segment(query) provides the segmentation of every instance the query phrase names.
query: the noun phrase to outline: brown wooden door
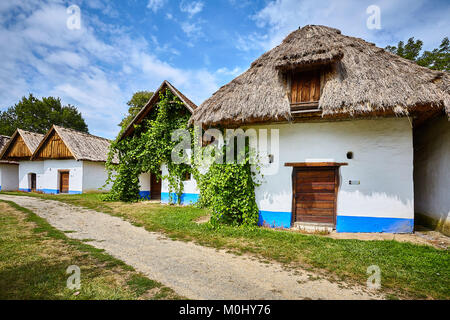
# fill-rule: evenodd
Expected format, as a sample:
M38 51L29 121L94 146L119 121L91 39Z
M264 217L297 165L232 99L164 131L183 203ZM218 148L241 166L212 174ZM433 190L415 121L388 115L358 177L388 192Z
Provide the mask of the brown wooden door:
M60 172L60 193L68 193L69 191L69 172Z
M30 176L30 181L31 179L30 183L31 185L30 187L31 191L36 191L36 175L35 173L31 173Z
M294 189L293 210L293 218L294 222L303 222L326 223L335 224L337 191L338 187L338 168L317 167L319 168L294 168L293 173L293 185Z
M161 200L161 179L157 179L159 178L154 174L151 174L150 196L150 199L153 200Z

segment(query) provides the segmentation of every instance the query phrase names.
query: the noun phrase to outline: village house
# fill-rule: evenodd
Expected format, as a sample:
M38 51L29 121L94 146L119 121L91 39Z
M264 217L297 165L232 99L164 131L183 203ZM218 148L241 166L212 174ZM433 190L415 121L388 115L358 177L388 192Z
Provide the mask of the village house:
M18 182L18 162L5 160L0 160L0 191L13 191L17 190ZM0 154L10 139L9 136L0 135Z
M135 130L135 126L140 124L144 120L146 119L152 109L158 104L160 93L164 93L167 89L183 103L189 115L193 113L197 106L177 89L169 82L166 79L155 92L147 103L135 117L127 127L119 138L122 139L132 136ZM172 202L177 202L177 198L176 194L170 194L168 179L159 179L156 175L149 173L142 173L139 178L140 186L140 196L142 199L157 200L167 204L172 197ZM184 186L184 191L179 202L182 204L191 204L197 202L199 197L199 191L195 179L191 176L187 176L183 182ZM168 170L166 165L161 165L161 176L168 176Z
M17 129L2 150L0 156L0 161L12 161L18 163L17 177L10 182L11 184L8 189L10 191L20 190L19 191L29 192L37 190L37 175L40 173L42 165L42 161L31 161L30 159L42 139L44 135L31 132L19 129Z
M78 194L91 191L97 191L104 186L108 175L105 166L109 149L110 140L55 125L44 135L33 133L18 129L3 150L0 156L1 160L18 161L18 186L14 189L27 192L34 191L51 194L65 193L72 194Z
M200 123L205 127L232 127L279 130L279 151L273 150L272 156L279 165L277 174L265 176L263 182L255 191L260 214L260 223L276 227L296 227L304 229L335 229L339 232L379 232L408 233L413 231L415 212L436 221L444 229L448 230L450 207L450 126L448 120L450 109L450 90L448 73L428 69L386 51L361 39L342 35L339 30L323 26L309 25L292 32L280 45L265 53L250 65L249 69L226 85L222 87L194 111L190 123Z

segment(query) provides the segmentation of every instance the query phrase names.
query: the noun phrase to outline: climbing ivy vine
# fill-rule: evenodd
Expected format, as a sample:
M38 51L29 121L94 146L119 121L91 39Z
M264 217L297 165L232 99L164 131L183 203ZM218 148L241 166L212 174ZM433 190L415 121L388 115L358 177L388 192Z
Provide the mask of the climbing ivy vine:
M183 190L183 180L187 173L192 174L197 182L200 196L197 206L210 208L212 214L210 225L215 228L223 224L249 227L257 225L259 213L255 198L255 188L258 184L256 177L258 170L251 164L248 144L242 161L221 161L208 164L207 169L203 170L205 163L194 156L194 151L190 156L190 165L183 163L176 163L172 161L172 152L179 141L173 141L172 136L177 129L188 129L188 122L190 115L181 101L172 94L169 89L160 94L160 101L151 111L146 120L136 127L133 136L112 142L108 157L107 166L109 174L108 183L113 183L110 193L105 196L105 200L135 201L139 200L139 177L141 173L149 172L169 182L169 194L177 194L176 201L180 203ZM162 176L160 172L162 163L168 167L168 175ZM194 129L190 128L189 133L191 145L196 139ZM196 146L201 148L200 156L208 147Z
M139 198L139 174L146 172L156 175L160 179L168 179L170 194L175 193L179 203L183 189L183 179L187 173L191 173L191 167L185 163L177 164L172 162L171 155L173 149L177 142L171 140L172 132L178 129L186 129L190 115L185 108L183 103L168 89L160 94L160 101L150 112L149 116L140 125L136 126L134 134L119 141L114 141L111 145L107 163L109 177L107 183L112 183L111 191L104 200L137 201ZM168 175L164 176L160 173L162 163L168 167Z

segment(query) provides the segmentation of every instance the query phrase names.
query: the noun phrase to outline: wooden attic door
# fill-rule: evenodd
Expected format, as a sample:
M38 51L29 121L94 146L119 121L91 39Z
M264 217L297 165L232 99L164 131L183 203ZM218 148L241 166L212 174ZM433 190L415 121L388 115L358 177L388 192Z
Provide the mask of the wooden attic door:
M297 113L303 113L306 111L311 111L317 110L321 93L321 70L310 70L312 71L292 72L290 76L290 93L291 112L294 116Z

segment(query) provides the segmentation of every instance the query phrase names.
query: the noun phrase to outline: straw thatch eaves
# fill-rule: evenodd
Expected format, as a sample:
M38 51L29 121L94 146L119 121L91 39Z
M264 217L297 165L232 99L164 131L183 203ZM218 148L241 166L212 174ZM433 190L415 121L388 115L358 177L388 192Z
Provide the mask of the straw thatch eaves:
M3 148L7 145L11 138L9 136L1 135L0 136L0 155L3 150ZM18 165L18 162L14 161L4 160L0 160L0 164L13 164Z
M184 95L168 81L164 80L158 89L154 92L152 96L146 104L135 117L127 127L119 138L120 140L133 134L136 125L139 125L147 116L153 108L159 101L159 93L164 91L164 90L168 89L177 97L182 101L188 111L192 114L197 107L198 106L194 103Z
M31 158L32 160L36 160L39 156L40 150L42 150L52 135L57 134L70 152L75 160L83 160L97 162L106 162L111 141L105 138L100 137L70 129L54 125L52 127L41 141L39 145L34 152Z
M339 30L324 26L309 25L293 32L278 46L264 54L254 62L248 70L217 91L196 110L190 121L211 125L223 124L236 125L253 122L276 121L289 121L293 119L291 111L286 80L286 74L295 70L300 71L321 67L324 72L324 81L319 102L319 118L336 118L369 117L381 115L405 115L417 112L444 109L450 114L450 78L447 72L434 71L420 66L413 62L402 58L361 39L342 35Z

